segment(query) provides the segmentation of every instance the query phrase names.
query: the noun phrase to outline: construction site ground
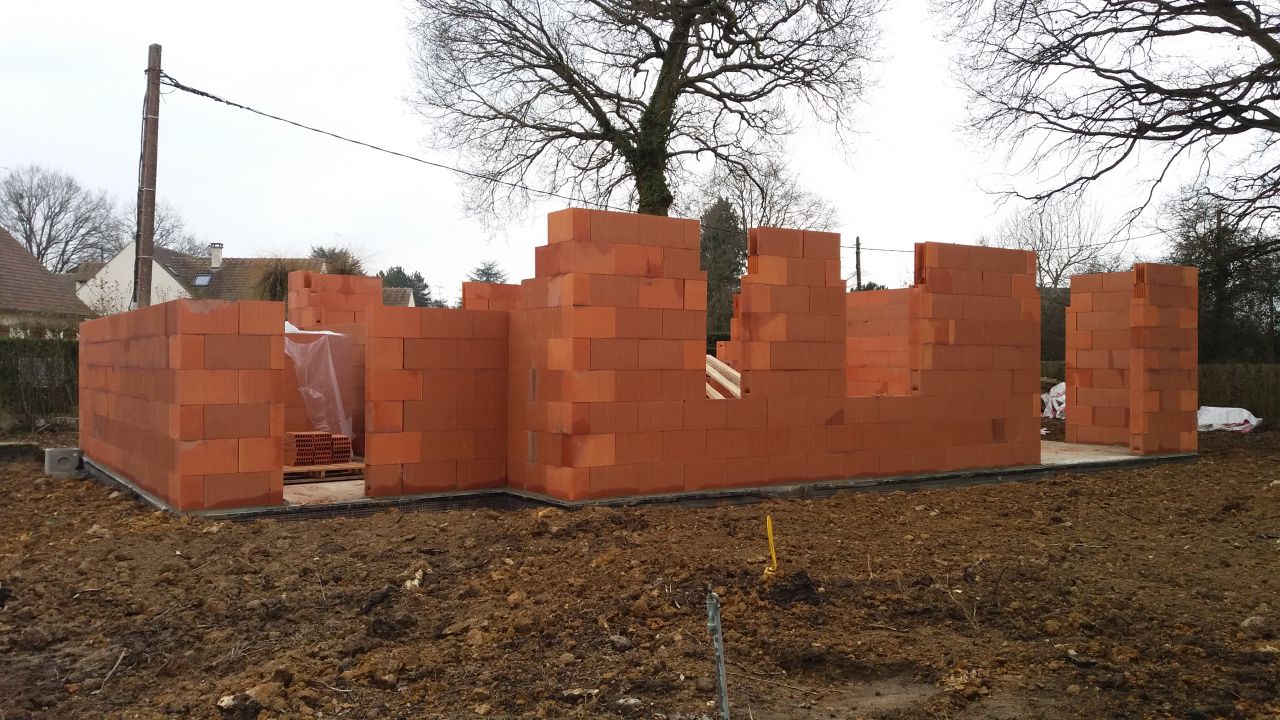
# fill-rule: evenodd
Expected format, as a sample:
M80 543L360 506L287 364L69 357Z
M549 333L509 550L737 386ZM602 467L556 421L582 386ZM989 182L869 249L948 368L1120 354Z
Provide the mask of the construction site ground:
M917 492L847 494L815 501L780 501L699 509L669 506L514 511L386 512L363 518L242 523L175 517L91 481L48 479L35 464L0 465L0 718L403 718L526 717L715 718L714 664L706 627L706 587L721 596L733 718L1280 718L1280 432L1203 435L1199 460L1001 484ZM776 524L779 571L767 581L766 513Z

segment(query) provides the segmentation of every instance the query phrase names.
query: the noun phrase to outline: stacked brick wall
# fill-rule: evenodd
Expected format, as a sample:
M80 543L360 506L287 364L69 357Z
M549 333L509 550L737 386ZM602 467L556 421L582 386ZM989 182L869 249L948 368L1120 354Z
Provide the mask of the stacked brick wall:
M1066 440L1070 442L1111 445L1128 445L1131 437L1130 418L1131 307L1133 300L1134 272L1078 274L1071 278L1071 291L1066 320L1066 419Z
M705 397L705 276L699 268L699 226L696 221L570 209L548 216L548 245L536 249L536 277L523 283L522 309L512 313L511 398L509 449L511 480L515 487L571 500L683 489L687 463L709 462L708 431L726 422L723 408L712 409L712 416L702 417L689 403Z
M846 389L849 396L882 395L906 395L910 393L909 349L909 289L851 292L846 294Z
M178 510L272 505L282 503L283 367L283 306L279 303L180 300L84 323L81 327L80 410L81 445L85 455Z
M1171 452L1194 452L1197 448L1198 374L1198 274L1195 268L1169 265L1139 264L1134 266L1135 282L1133 304L1131 308L1133 346L1131 366L1131 451L1140 454Z
M506 484L508 314L500 311L429 308L376 307L369 309L366 340L365 425L366 494L373 496L431 493L500 487Z
M1138 264L1129 272L1082 275L1072 277L1071 302L1067 312L1067 429L1068 442L1126 445L1136 454L1195 451L1197 444L1196 428L1197 392L1197 275L1194 268L1154 264Z
M368 309L382 306L382 280L376 277L325 274L306 271L289 272L288 320L301 330L328 329L335 325L365 324Z
M336 332L346 336L350 352L342 352L335 359L344 410L352 418L353 450L358 456L364 454L364 439L365 329L370 308L382 306L381 279L376 277L330 275L305 271L295 271L289 274L289 319L299 330ZM286 431L297 432L316 430L299 393L297 375L291 358L286 357L285 412ZM308 342L307 335L295 335L290 338L298 342Z
M472 282L463 282L462 287L462 305L463 309L512 311L517 309L521 306L522 294L521 286L517 284L507 284Z

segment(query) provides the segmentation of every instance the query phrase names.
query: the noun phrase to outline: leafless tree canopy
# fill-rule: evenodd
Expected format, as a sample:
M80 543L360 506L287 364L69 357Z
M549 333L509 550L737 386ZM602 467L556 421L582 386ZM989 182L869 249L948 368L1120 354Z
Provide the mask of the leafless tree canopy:
M687 209L681 206L681 214L694 217L721 197L731 204L741 221L743 228L762 227L776 227L829 231L837 227L838 217L834 205L826 198L802 187L797 176L778 160L767 158L757 164L750 175L720 165L690 198L699 207Z
M1054 198L1045 203L1025 208L1009 216L1001 225L994 237L980 242L991 246L1035 251L1037 260L1037 285L1041 287L1067 287L1071 275L1119 270L1124 264L1124 244L1115 239L1108 239L1102 228L1101 216L1096 208L1072 198Z
M33 256L53 272L66 272L82 262L99 259L115 251L119 245L119 226L114 202L105 192L84 189L72 176L34 165L15 168L0 183L0 225L21 242Z
M460 151L472 169L487 178L538 186L601 203L635 201L640 212L666 215L674 199L670 188L681 185L695 159L709 160L750 175L756 157L775 153L796 124L795 109L808 108L825 121L844 124L849 105L864 89L863 69L874 39L874 20L882 0L568 0L418 0L417 27L419 46L417 108L432 121L437 145ZM491 211L502 203L529 199L522 191L482 180L472 185L472 209Z
M1264 223L1280 210L1280 166L1277 82L1280 77L1280 8L1276 4L1219 0L937 0L948 17L958 18L964 48L958 74L973 95L973 126L993 140L1026 152L1022 159L1041 175L1031 186L1012 191L1021 197L1040 200L1056 195L1077 193L1097 179L1121 167L1131 168L1142 150L1161 161L1146 180L1153 191L1175 162L1184 161L1235 216Z

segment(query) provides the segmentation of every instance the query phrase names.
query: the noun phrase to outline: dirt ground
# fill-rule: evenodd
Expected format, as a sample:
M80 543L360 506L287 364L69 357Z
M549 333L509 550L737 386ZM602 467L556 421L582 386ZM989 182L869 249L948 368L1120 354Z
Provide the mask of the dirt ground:
M380 514L358 519L243 524L171 517L89 481L47 480L35 465L0 466L0 718L267 718L594 717L690 719L715 716L713 666L706 627L705 588L710 582L722 598L734 718L1280 718L1280 470L1280 432L1244 436L1213 436L1199 461L990 486L693 509L675 507ZM777 527L780 574L764 581L766 513Z

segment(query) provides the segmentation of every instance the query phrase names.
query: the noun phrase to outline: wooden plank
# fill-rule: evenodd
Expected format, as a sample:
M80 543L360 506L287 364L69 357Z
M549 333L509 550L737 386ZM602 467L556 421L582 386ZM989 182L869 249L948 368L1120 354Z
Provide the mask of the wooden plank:
M739 373L712 356L708 355L706 359L706 374L724 388L735 398L741 398L741 379Z
M713 399L724 399L724 396L713 387L710 383L705 383L706 390L706 394L708 398Z
M283 471L287 473L292 472L318 471L325 470L364 470L364 464L359 462L347 462L343 463L338 463L302 466L284 466Z

